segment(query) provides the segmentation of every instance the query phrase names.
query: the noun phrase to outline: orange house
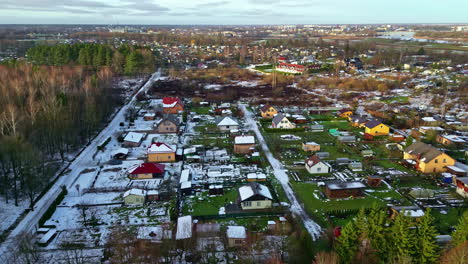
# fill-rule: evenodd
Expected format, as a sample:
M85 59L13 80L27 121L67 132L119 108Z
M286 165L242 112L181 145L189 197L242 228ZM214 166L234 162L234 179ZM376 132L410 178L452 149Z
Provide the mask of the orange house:
M184 111L184 107L182 101L178 98L170 97L167 97L163 98L163 113L173 114L177 114Z
M148 162L174 162L176 158L175 157L175 150L170 146L164 143L158 142L151 144L147 151L148 158Z

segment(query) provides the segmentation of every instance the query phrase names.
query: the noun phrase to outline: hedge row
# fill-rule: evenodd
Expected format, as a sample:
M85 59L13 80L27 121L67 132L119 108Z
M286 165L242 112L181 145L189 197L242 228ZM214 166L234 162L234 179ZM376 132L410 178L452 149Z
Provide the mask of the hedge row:
M43 226L46 221L51 218L51 217L55 211L57 206L61 203L68 192L66 187L64 186L62 186L62 190L55 200L40 219L39 222L39 226Z

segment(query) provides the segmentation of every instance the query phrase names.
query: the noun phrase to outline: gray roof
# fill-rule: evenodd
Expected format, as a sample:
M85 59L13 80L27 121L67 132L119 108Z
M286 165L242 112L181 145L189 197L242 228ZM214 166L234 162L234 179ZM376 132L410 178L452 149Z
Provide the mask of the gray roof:
M333 190L352 189L359 189L367 187L362 183L358 181L353 181L355 182L343 182L327 183L326 186L328 189Z
M435 158L443 153L443 152L437 149L430 145L426 144L422 142L415 142L404 150L405 152L410 154L413 155L419 155L420 157L419 159L426 163L429 162Z
M278 113L272 120L272 122L276 125L277 125L284 119L285 115L282 113Z

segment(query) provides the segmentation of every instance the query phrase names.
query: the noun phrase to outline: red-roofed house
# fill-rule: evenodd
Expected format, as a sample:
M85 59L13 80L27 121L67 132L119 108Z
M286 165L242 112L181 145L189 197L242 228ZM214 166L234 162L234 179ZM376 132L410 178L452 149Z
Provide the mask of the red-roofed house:
M184 110L184 106L182 102L179 98L173 97L164 97L163 100L163 113L176 114L183 111Z
M148 161L151 162L171 162L175 161L175 150L170 146L164 143L158 142L151 144L147 151L148 157Z
M313 155L305 161L305 166L307 170L310 174L320 174L327 173L331 172L332 169L330 165L320 160L320 159L317 155Z
M165 166L164 164L152 163L143 163L141 164L133 167L128 170L129 176L130 178L135 179L143 179L160 178L164 178Z
M299 74L304 72L305 68L303 65L293 64L284 63L280 63L276 68L276 70L283 72L291 73L295 74Z

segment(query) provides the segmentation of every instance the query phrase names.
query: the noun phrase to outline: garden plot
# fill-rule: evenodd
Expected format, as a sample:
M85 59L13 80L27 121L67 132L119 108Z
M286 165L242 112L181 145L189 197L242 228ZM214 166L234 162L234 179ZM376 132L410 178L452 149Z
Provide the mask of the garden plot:
M70 230L65 230L60 232L57 236L47 247L47 249L59 249L65 246L89 247L93 247L100 246L102 242L101 237L101 232L100 228L96 227L92 227L88 228L82 228Z
M159 203L157 204L153 204L146 206L120 207L115 207L109 212L111 224L128 225L139 225L154 224L169 223L170 219L168 215L168 211L169 203Z
M20 200L18 203L19 206L15 206L14 201L13 199L10 199L8 205L5 201L3 196L1 197L0 198L0 217L2 220L0 226L0 234L16 221L16 220L21 214L25 210L29 207L29 202L26 200Z
M86 193L79 196L67 195L59 206L70 206L68 207L79 205L99 205L103 204L122 203L122 192L103 192L99 193Z
M237 188L233 188L229 189L224 189L224 195L209 195L207 191L205 191L195 196L185 197L183 204L183 209L184 215L200 216L209 215L217 215L220 213L220 209L226 205L231 203L235 203L238 196L238 192Z
M133 160L131 161L123 161L122 165L116 166L107 166L102 169L96 180L93 187L96 188L113 188L124 187L129 184L130 180L127 176L126 171L133 166L141 163L143 161L137 160Z
M128 126L122 127L125 131L132 132L148 132L153 131L155 122L155 120L144 120L143 116L139 116L134 120L133 124L135 125L131 126Z

